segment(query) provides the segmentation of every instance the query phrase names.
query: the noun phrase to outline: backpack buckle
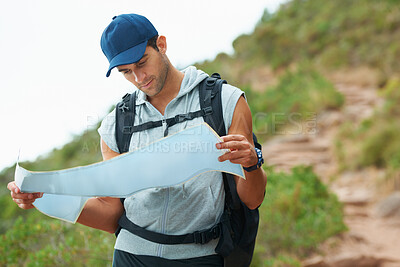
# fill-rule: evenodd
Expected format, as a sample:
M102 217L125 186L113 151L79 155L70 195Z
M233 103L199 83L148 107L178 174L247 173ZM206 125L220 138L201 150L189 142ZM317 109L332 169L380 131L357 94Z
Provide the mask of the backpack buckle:
M217 238L220 237L221 231L220 227L221 227L219 223L209 230L203 231L201 232L197 231L193 233L194 235L194 243L199 244L205 244L212 240Z
M180 123L186 120L190 120L191 118L190 114L180 114L175 116L175 121L176 123Z
M211 106L207 107L206 107L202 109L203 115L203 116L210 115L213 113L213 110Z
M204 232L199 232L197 231L193 233L194 235L194 243L199 244L203 244L207 243L206 241L206 237Z
M132 130L132 126L124 126L122 130L123 134L130 134Z
M126 102L123 102L119 104L118 109L121 110L124 114L125 111L129 111L129 107L124 103Z
M213 227L210 231L212 239L216 239L216 238L220 237L221 233L221 226L222 225L218 224L217 225Z

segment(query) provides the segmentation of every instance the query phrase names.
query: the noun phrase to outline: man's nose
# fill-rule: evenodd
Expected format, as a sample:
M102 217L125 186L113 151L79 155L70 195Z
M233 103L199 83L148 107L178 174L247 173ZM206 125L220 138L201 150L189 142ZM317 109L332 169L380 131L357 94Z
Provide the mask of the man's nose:
M145 79L146 75L144 71L139 70L135 70L132 72L134 76L135 82L139 84L143 82L144 80L145 82Z

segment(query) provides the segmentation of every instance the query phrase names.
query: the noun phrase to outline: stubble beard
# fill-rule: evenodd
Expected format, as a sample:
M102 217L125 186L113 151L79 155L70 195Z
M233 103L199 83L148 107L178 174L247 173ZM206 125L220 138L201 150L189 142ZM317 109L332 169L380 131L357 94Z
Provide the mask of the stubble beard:
M155 93L150 97L153 97L157 95L161 92L164 87L167 77L168 77L169 67L168 63L165 58L163 58L162 63L162 67L160 73L160 74L157 79L156 77L154 80L156 82L155 85Z

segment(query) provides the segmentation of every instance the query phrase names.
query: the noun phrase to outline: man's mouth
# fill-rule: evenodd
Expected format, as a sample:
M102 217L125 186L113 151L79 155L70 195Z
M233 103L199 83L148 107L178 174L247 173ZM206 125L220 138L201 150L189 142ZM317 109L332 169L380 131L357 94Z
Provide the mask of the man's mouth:
M143 88L146 88L150 86L153 80L152 78L151 80L146 83L145 83L139 87Z

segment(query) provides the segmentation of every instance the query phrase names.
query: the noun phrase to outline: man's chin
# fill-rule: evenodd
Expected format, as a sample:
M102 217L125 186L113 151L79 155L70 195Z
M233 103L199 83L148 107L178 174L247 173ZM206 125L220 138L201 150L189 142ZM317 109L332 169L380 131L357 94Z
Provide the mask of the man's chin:
M151 89L149 90L144 91L147 96L150 97L154 97L160 94L161 90Z

